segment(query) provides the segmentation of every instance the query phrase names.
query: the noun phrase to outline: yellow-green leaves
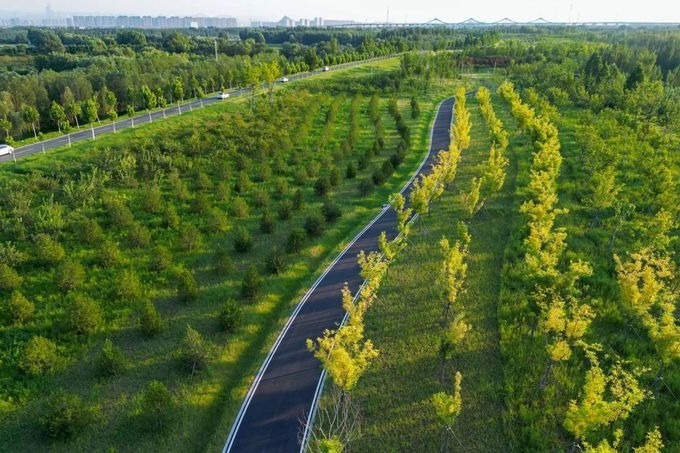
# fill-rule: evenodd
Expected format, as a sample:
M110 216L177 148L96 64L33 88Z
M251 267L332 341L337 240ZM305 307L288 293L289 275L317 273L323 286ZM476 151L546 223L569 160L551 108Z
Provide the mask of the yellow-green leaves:
M454 393L450 394L443 392L436 393L432 397L432 402L435 412L435 413L442 423L449 427L452 426L459 414L462 408L461 387L462 376L460 372L456 372L454 382Z

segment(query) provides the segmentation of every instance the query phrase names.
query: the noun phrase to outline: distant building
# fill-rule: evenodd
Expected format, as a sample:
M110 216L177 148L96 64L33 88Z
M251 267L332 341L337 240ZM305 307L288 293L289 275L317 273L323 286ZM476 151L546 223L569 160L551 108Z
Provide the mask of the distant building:
M286 16L285 16L276 24L280 27L289 28L294 26L295 22L290 17Z
M162 16L156 17L146 16L142 17L138 16L74 16L72 19L72 26L79 28L154 28L158 29L177 28L205 28L209 27L220 28L233 28L237 27L237 22L235 18L227 17L168 17Z

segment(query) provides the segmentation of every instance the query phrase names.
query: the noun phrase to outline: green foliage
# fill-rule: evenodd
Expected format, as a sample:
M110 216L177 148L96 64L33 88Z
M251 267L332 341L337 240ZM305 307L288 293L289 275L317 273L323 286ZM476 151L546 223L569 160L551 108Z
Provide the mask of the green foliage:
M243 218L247 216L249 211L249 207L247 202L244 198L239 196L239 197L234 198L231 204L231 211L233 216L239 218Z
M265 234L270 234L274 232L275 228L275 221L273 216L269 210L265 210L262 215L260 222L260 231Z
M85 274L85 270L80 262L74 261L71 259L67 259L60 264L55 273L55 285L64 293L80 288L84 284L86 275Z
M145 422L147 430L153 431L165 429L169 423L174 404L173 398L165 384L157 380L153 380L148 383L140 395L140 404L141 414Z
M192 375L206 367L208 361L209 355L208 347L199 332L188 325L187 326L186 332L180 348L178 352L178 356L182 367Z
M124 372L129 367L127 359L120 349L114 346L113 342L107 338L104 342L96 362L96 368L98 376L105 377L115 376Z
M318 196L326 196L331 189L332 185L328 176L324 175L320 175L316 180L314 184L314 188L315 192Z
M229 250L221 244L216 250L214 256L214 265L215 271L219 274L224 276L228 275L234 271L235 267L233 262L230 256Z
M234 233L234 250L239 253L245 253L252 249L253 245L253 240L251 235L249 231L244 227L237 227Z
M114 267L122 261L122 255L117 245L109 240L104 240L101 244L97 252L98 258L99 263L104 267Z
M47 338L40 336L33 336L25 345L22 351L19 361L20 368L29 375L44 375L55 371L60 364L61 360L56 344Z
M188 269L184 267L181 267L175 270L176 288L177 294L180 300L187 302L195 300L198 295L198 284L192 272Z
M189 223L185 223L180 227L179 236L179 243L184 251L191 252L200 247L203 241L202 236L199 230L193 224Z
M34 238L35 246L35 258L40 264L47 265L58 263L65 258L66 253L62 245L55 239L49 235L40 233Z
M322 209L322 213L327 223L332 223L339 219L342 215L342 210L340 206L336 203L330 200L324 202Z
M12 322L19 324L23 324L30 320L33 316L35 311L35 305L18 291L13 291L9 298L6 301L3 307L5 317Z
M102 325L102 312L97 302L85 296L78 294L74 294L69 296L66 302L66 320L68 329L76 335L88 335L93 333Z
M289 234L286 241L286 251L289 253L297 253L301 251L304 245L307 236L304 229L298 228L294 228Z
M129 228L127 237L130 247L135 248L145 248L149 246L151 242L151 234L149 230L145 227L137 223L133 223Z
M152 301L146 300L142 306L139 318L140 328L142 333L145 337L150 338L158 334L162 331L164 326L163 319Z
M268 273L276 275L279 274L285 269L285 257L283 253L279 251L277 247L274 247L269 255L265 259L265 267Z
M161 245L158 245L151 250L150 255L149 267L152 271L159 272L163 271L170 268L173 263L173 257L171 252L165 247Z
M313 238L318 236L322 234L325 228L325 220L323 216L319 213L314 213L306 217L304 224L304 228L308 236Z
M118 300L130 303L138 300L144 295L144 288L136 271L132 269L126 269L118 273L115 282L115 295Z
M9 292L13 291L20 287L24 279L18 274L18 272L8 265L4 263L0 263L0 289Z
M253 300L259 295L261 288L263 282L259 272L255 266L250 266L247 271L243 279L241 286L241 296L246 299Z
M78 396L74 394L59 391L50 396L44 407L43 412L40 418L40 424L46 436L51 439L58 440L67 440L79 434L94 422L97 421L96 408L90 407Z
M241 326L243 318L242 310L234 299L228 299L224 304L219 312L218 319L219 325L222 330L229 333L236 331Z

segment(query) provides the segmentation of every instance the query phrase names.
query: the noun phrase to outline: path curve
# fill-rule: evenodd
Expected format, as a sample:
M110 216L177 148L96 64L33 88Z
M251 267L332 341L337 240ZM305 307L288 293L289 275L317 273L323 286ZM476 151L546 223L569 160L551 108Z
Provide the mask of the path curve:
M358 234L327 268L301 300L295 309L256 376L233 424L222 453L292 453L300 450L299 441L300 422L310 411L322 371L319 362L306 350L305 339L319 337L325 329L337 329L345 314L341 304L341 288L346 281L354 294L362 283L356 258L361 249L367 253L378 249L378 236L384 230L390 239L396 235L396 215L393 209L385 208ZM449 146L453 99L449 98L443 101L439 106L431 132L429 152L418 170L401 191L407 198L416 175L429 173L437 152Z

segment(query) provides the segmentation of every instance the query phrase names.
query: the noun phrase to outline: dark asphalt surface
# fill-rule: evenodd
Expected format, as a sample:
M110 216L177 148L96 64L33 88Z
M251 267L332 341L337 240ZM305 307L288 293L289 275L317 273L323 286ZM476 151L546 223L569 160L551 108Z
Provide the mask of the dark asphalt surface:
M14 156L8 155L0 156L0 163L10 161L33 154L39 153L85 140L90 140L103 134L111 133L115 130L112 123L99 126L84 126L65 135L16 148ZM222 100L217 98L215 94L202 98L168 106L166 109L149 112L140 112L132 120L128 118L116 120L115 125L116 131L132 127L133 122L135 127L155 121L161 120L167 117L189 112L215 103L224 102L229 102L229 100ZM354 62L340 64L331 67L331 71L360 65L368 62L381 60L393 57L387 56ZM318 69L314 71L287 75L289 82L325 73ZM229 90L230 98L241 96L251 91L247 89Z
M390 239L396 235L396 215L393 209L384 209L326 271L307 294L293 314L273 351L265 362L250 390L233 426L223 452L242 453L292 453L300 450L299 439L302 419L309 413L322 370L319 363L306 348L306 339L319 337L325 329L335 329L341 322L345 313L341 304L341 288L346 281L354 294L362 283L356 258L361 250L368 252L379 249L377 239L381 232L385 231ZM436 152L449 147L453 100L448 98L441 104L434 123L430 151L426 162L421 169L421 173L430 173ZM411 188L410 183L403 193L407 198Z

